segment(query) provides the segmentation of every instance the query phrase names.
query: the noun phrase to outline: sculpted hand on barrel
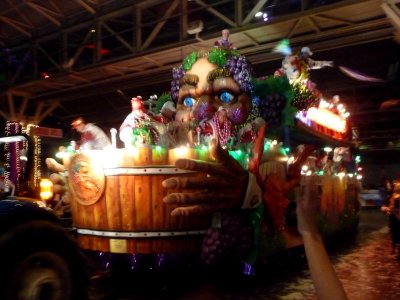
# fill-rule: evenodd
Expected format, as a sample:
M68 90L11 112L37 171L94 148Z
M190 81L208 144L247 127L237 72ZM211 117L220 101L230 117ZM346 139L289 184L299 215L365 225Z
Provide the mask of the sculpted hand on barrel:
M164 187L170 189L187 189L191 192L171 193L164 198L164 203L171 204L175 204L178 206L172 212L172 216L180 216L208 214L218 211L229 209L240 208L242 204L248 181L248 172L243 169L235 159L234 159L218 145L216 140L211 140L211 153L216 159L216 163L211 163L186 159L180 159L176 161L176 166L182 169L206 173L208 177L176 177L168 179L163 182Z

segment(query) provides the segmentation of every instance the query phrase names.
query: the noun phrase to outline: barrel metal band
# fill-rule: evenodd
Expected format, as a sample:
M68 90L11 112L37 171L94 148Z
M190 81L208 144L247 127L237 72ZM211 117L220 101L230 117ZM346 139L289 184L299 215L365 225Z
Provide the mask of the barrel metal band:
M183 236L198 235L202 235L206 234L207 230L180 231L170 231L148 232L123 232L105 231L86 229L77 229L78 234L86 235L90 235L103 237L118 238L145 238L164 237Z
M149 175L178 174L182 174L193 173L193 171L180 169L179 168L171 167L159 167L155 166L153 167L143 167L139 168L135 167L127 168L107 168L103 169L104 173L105 176L122 175Z

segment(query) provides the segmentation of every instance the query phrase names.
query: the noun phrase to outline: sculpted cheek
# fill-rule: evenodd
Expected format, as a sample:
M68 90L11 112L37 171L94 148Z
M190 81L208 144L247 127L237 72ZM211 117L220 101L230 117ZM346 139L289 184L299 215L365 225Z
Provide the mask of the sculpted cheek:
M247 117L246 113L245 112L240 105L235 105L232 107L227 108L227 114L230 121L234 124L239 124L244 123Z
M246 94L244 94L239 96L239 101L236 103L227 107L226 108L228 117L233 124L241 124L245 122L250 113L251 109L250 97Z

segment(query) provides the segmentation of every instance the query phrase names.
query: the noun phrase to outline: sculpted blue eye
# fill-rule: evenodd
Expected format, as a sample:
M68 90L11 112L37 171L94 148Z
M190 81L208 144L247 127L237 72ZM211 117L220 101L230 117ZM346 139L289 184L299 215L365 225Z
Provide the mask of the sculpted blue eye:
M187 107L191 107L193 106L195 101L194 98L190 97L186 97L183 102L183 104Z
M219 97L222 102L226 103L230 103L234 98L234 97L231 93L224 91L226 92L222 92Z

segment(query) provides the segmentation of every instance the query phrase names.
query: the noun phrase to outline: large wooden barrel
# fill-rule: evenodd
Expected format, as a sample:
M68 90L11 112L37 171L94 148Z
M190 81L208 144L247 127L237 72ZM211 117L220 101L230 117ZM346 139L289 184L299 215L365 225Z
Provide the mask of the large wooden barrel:
M175 190L167 190L162 187L162 181L170 177L183 176L204 176L206 175L179 169L173 166L166 150L158 148L137 148L129 150L122 149L94 150L72 156L68 172L69 190L71 194L71 207L73 223L77 230L80 246L84 249L117 253L170 253L194 251L199 250L202 238L211 223L210 217L173 217L169 214L177 206L164 204L162 198ZM191 154L190 158L197 158Z

